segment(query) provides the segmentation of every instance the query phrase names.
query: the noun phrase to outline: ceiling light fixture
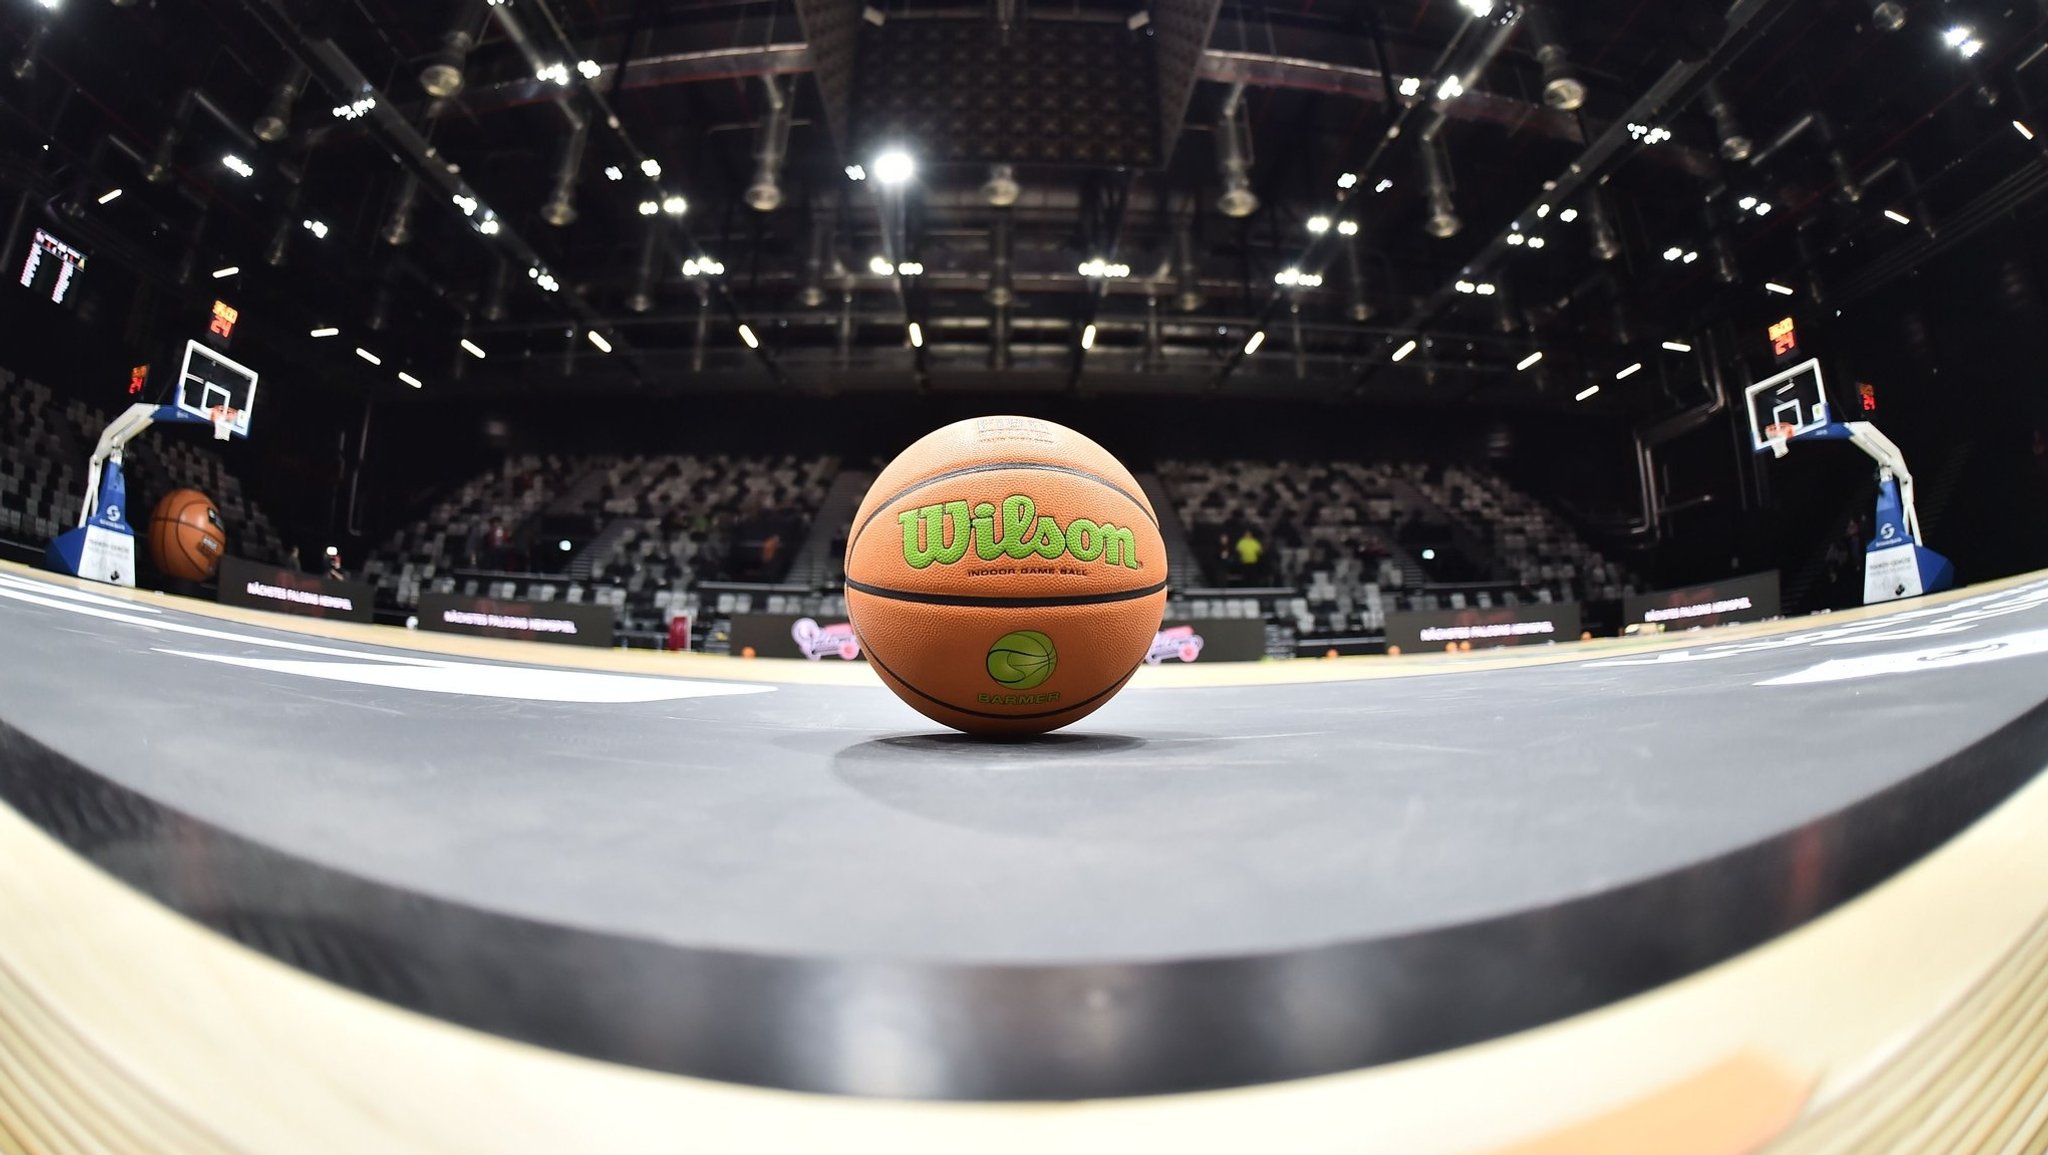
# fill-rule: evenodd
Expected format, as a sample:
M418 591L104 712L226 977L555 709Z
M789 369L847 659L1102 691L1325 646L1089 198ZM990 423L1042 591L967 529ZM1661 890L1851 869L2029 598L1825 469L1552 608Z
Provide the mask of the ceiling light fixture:
M1462 81L1457 75L1446 76L1435 92L1438 100L1447 101L1455 99L1463 95L1465 91Z
M1348 237L1356 235L1360 229L1356 221L1346 220L1338 222L1337 229L1340 235Z
M1383 178L1376 185L1374 190L1376 194L1383 193L1392 188L1394 182L1390 179Z
M1531 353L1516 364L1516 370L1525 371L1537 364L1543 359L1544 355L1542 351L1536 351Z
M459 343L462 349L478 359L486 359L486 354L484 350L467 338L462 338Z
M1401 79L1398 88L1400 95L1407 97L1413 97L1418 96L1423 83L1420 77L1409 76Z
M1574 400L1582 402L1599 393L1601 386L1594 384L1576 394Z
M900 184L908 180L914 175L915 167L914 162L908 153L900 149L890 149L877 156L874 161L874 169L876 178L885 184L893 185Z
M1084 351L1092 349L1096 337L1097 329L1095 324L1089 323L1083 329L1080 340L1081 347Z
M1895 210L1886 209L1883 213L1887 218L1900 225L1911 225L1911 218Z
M758 349L760 344L751 327L743 323L738 326L738 334L749 349Z
M594 329L586 330L587 337L591 344L604 353L611 353L614 347L603 334Z
M1767 282L1764 287L1768 292L1779 295L1795 296L1795 291L1791 288L1775 282Z
M309 336L316 338L323 338L332 337L338 335L340 331L337 327L320 327L310 331Z
M1256 353L1263 343L1266 335L1263 329L1253 333L1244 346L1244 354L1248 356Z
M585 59L578 62L576 68L578 73L586 79L596 79L601 75L602 69L595 60Z
M245 178L252 177L254 170L251 165L234 154L229 154L223 157L223 165L240 176Z
M1331 226L1331 221L1329 217L1322 215L1317 215L1308 219L1305 226L1310 233L1319 235L1328 231Z
M1358 182L1358 175L1353 172L1343 172L1337 179L1337 185L1339 189L1347 190L1355 186Z
M481 222L478 226L479 233L488 236L497 235L501 229L500 222L494 218L489 218Z
M921 262L911 261L899 262L896 268L896 272L901 275L907 277L921 276L925 270Z
M229 266L217 269L212 273L213 279L223 279L237 275L240 271L239 266Z
M2011 122L2016 131L2026 140L2031 141L2035 139L2035 135L2028 125L2016 119Z
M1527 247L1531 249L1543 249L1547 243L1544 237L1536 236L1531 236L1527 242Z
M413 388L418 389L422 388L422 384L421 380L407 372L403 371L399 371L397 375L398 379Z
M863 181L867 179L867 175L863 166L856 164L845 166L844 171L846 176L853 181Z
M619 181L623 180L623 171L619 166L611 165L604 168L603 172L607 179L613 181Z
M662 172L662 168L658 161L651 157L643 160L639 166L644 175L651 179L658 179Z
M1560 221L1564 223L1572 223L1578 218L1579 214L1578 209L1569 207L1562 210L1559 214Z
M921 326L918 322L913 321L908 324L908 337L912 347L921 349L925 343Z
M895 274L895 267L884 257L880 255L872 256L868 264L870 272L879 276L889 276Z
M1460 5L1475 18L1484 18L1492 14L1495 8L1495 0L1459 0Z
M1390 360L1398 363L1406 359L1418 346L1418 341L1414 339L1409 339L1395 351Z
M373 365L381 365L381 359L376 355L361 347L356 347L354 351L358 357Z
M123 190L119 188L114 188L97 198L97 203L101 205L105 205L122 196Z
M328 233L329 229L325 223L315 219L306 219L302 221L302 225L306 230L311 232L319 239L324 239Z
M1643 368L1643 364L1639 361L1624 368L1617 373L1615 378L1617 381L1624 380L1638 372Z
M671 216L681 216L687 211L687 202L682 196L670 194L661 201L661 210Z
M639 202L638 209L641 216L652 216L660 211L660 204L655 200L650 199Z

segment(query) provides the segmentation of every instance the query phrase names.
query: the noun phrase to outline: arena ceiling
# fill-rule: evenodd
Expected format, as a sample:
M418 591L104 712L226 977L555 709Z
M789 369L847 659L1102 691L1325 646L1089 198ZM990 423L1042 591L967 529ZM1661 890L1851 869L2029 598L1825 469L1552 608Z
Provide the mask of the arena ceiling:
M1803 309L1839 309L2048 188L2040 143L2022 134L2044 92L2047 0L1708 0L1390 1L1036 0L0 0L15 78L0 87L6 182L31 194L24 202L167 293L237 299L268 353L381 397L722 389L1031 389L1330 396L1482 406L1553 406L1647 417L1700 401L1710 360L1792 297ZM913 164L900 184L882 180L892 150Z

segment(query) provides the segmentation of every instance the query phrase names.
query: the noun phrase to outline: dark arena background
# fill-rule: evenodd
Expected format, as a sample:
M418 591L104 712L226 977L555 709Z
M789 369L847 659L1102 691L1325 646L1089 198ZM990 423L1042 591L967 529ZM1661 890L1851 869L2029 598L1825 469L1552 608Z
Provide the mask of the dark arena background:
M1906 1153L2048 1151L2048 493L2048 0L0 0L0 1040L0 1152L1007 1151ZM849 621L844 565L856 510L889 460L940 425L993 414L1061 423L1115 453L1155 511L1169 569L1160 630L1127 690L1077 724L1029 741L982 741L927 722L883 687ZM210 497L227 557L199 583L160 570L150 512L177 489Z

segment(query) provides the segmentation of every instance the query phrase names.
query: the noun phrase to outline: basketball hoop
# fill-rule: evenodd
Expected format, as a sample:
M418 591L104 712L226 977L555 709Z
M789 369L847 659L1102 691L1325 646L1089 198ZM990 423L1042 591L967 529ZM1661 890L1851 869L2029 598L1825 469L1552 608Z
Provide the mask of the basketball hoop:
M213 425L215 440L226 441L231 439L234 427L239 415L239 410L224 406L215 406L209 410L209 416Z
M1784 458L1789 451L1789 440L1797 434L1796 426L1785 423L1775 423L1766 427L1764 432L1775 458Z

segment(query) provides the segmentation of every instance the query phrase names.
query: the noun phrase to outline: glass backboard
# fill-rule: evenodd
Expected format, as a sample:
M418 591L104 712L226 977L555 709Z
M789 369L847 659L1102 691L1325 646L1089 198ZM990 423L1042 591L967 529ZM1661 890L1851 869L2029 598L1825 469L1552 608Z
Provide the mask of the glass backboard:
M178 384L177 407L182 411L211 420L215 409L223 407L234 412L228 427L235 436L248 436L258 381L258 373L195 341L188 341Z
M1824 427L1830 421L1830 411L1819 361L1807 361L1749 386L1746 391L1753 448L1760 452L1771 448L1771 429L1781 427L1792 433L1801 433Z

